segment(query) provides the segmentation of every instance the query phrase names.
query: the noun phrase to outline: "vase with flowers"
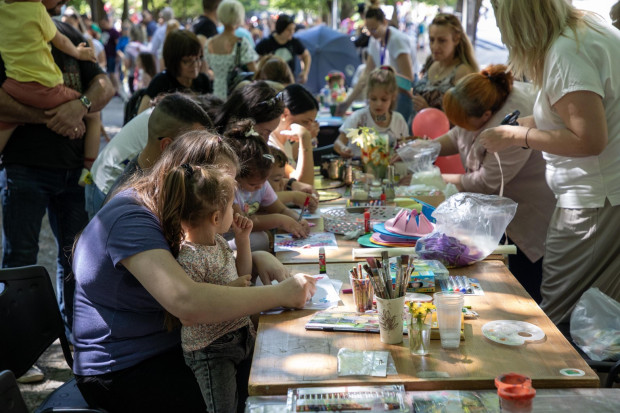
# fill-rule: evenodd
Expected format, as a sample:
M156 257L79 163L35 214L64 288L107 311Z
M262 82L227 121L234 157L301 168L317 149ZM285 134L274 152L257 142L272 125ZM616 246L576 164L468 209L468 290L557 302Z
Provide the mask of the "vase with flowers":
M362 159L366 172L374 175L376 179L383 180L386 176L387 166L389 165L390 153L389 140L388 136L380 135L374 128L370 127L360 126L361 127L348 129L346 137L353 143L360 147L362 155Z
M429 353L431 326L427 319L435 306L430 303L408 302L407 305L409 310L410 316L408 323L408 328L409 346L411 354L416 355L425 355Z

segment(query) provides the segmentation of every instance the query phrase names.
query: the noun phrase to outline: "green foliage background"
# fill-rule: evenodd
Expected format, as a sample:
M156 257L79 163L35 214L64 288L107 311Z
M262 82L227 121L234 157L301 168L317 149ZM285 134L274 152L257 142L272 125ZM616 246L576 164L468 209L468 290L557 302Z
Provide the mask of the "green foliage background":
M331 13L331 0L240 0L248 14L253 11L279 11L292 13L300 11L317 16L326 16ZM147 5L149 10L156 11L168 6L172 7L176 16L180 18L193 17L202 14L202 0L110 0L103 3L110 3L115 11L115 16L120 17L126 2L129 8L139 12ZM339 0L340 12L342 18L349 16L357 10L357 4L362 0ZM69 5L74 7L82 13L90 13L91 7L102 0L70 0ZM457 0L428 0L417 3L425 3L430 5L449 6L455 7ZM396 0L385 0L384 4L395 4Z

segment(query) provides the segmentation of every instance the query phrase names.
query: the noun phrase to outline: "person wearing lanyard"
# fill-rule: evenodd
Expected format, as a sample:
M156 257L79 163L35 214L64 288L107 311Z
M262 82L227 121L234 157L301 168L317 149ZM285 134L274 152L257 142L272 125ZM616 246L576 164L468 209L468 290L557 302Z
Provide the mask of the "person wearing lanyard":
M368 49L368 56L366 60L366 67L362 76L352 91L344 102L338 105L335 115L342 116L353 101L357 99L365 86L367 77L373 69L386 65L392 66L401 79L412 81L413 77L413 65L411 43L406 35L393 27L389 27L384 13L380 8L372 7L367 10L365 18L365 25L371 36ZM402 114L408 123L413 109L411 92L409 87L407 90L400 88L397 100L396 111Z

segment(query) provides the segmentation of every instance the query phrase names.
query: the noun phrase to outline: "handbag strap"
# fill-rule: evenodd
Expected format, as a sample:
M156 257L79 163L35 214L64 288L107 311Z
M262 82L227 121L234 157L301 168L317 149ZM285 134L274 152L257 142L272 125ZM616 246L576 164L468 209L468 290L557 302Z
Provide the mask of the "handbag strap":
M239 40L236 44L235 63L235 67L239 67L240 65L240 61L241 57L240 55L241 41Z

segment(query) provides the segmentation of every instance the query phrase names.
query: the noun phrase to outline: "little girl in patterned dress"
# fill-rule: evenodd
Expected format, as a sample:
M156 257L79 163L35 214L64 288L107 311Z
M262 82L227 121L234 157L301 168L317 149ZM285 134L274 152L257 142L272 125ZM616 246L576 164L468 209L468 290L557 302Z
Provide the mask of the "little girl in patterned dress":
M232 211L236 184L234 178L217 169L184 164L170 172L165 181L166 207L171 216L179 217L184 236L177 259L185 271L194 281L239 287L249 286L251 282L252 260L249 238L252 227L252 220ZM181 334L183 351L186 363L194 372L209 412L243 412L247 395L248 381L255 336L255 332L249 317L244 317L214 324L200 324L182 327ZM237 254L236 259L226 240L220 234L228 232L232 228L236 240Z

